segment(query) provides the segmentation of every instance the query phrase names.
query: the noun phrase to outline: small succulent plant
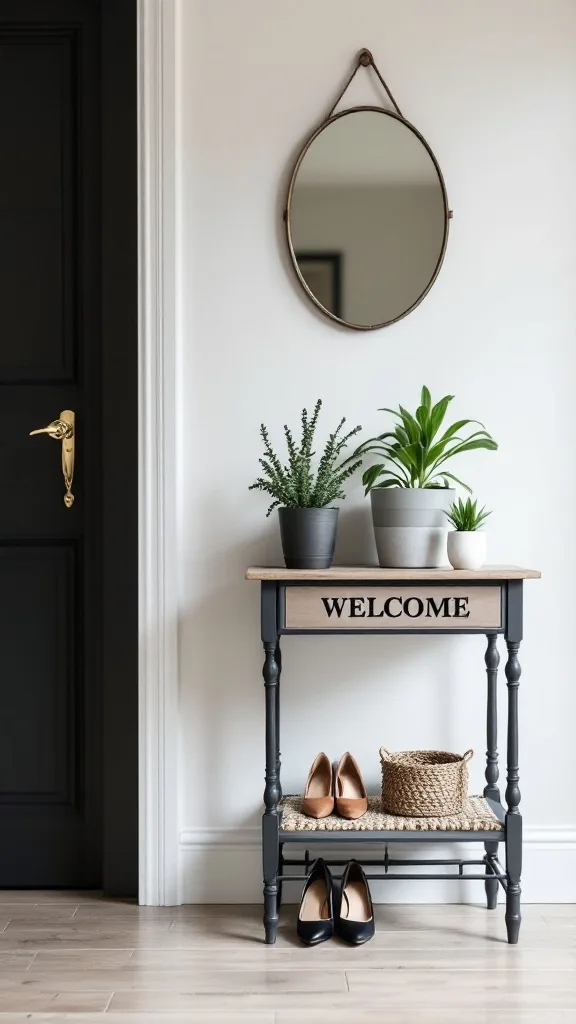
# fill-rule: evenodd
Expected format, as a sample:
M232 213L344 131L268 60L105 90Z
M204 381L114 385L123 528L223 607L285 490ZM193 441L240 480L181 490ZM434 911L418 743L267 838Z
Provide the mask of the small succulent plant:
M473 532L479 530L482 524L491 513L490 511L486 511L485 507L478 509L477 504L477 500L473 500L468 496L464 502L461 498L452 503L447 513L447 517L457 532Z

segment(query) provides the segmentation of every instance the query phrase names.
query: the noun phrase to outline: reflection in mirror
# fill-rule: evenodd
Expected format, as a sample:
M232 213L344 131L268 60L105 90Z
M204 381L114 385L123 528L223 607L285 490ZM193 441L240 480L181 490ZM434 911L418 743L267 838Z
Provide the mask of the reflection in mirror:
M308 287L322 306L340 318L342 314L341 279L341 272L342 256L341 252L312 252L300 250L295 254L299 269Z
M446 245L448 209L445 190L437 164L423 140L407 122L380 108L356 108L335 116L319 129L300 157L290 184L287 224L292 257L300 275L321 308L350 325L365 328L385 325L404 315L422 298L437 276Z

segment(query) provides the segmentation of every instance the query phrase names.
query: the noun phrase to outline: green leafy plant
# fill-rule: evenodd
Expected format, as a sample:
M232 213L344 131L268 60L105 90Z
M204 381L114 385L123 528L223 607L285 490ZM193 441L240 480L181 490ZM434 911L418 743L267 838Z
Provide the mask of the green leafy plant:
M366 495L374 487L433 488L448 487L454 482L470 492L469 487L457 477L443 468L448 461L465 452L476 449L497 450L498 445L478 420L463 419L455 422L441 433L447 409L454 396L449 394L433 405L429 388L422 387L420 404L413 416L401 405L397 410L386 408L377 410L391 413L399 421L393 429L368 440L358 447L349 461L371 454L380 455L385 460L367 468L362 477ZM463 437L459 432L473 424L481 428Z
M460 497L456 502L452 503L446 515L456 531L461 532L472 532L477 531L485 520L492 513L484 508L478 510L477 505L477 500L473 500L468 496L464 502Z
M346 465L340 461L341 455L349 440L362 429L359 425L341 437L341 431L346 421L343 417L335 431L330 434L315 473L313 467L315 453L312 449L322 403L320 399L316 403L311 418L305 408L301 414L302 434L299 446L294 440L292 431L284 424L284 431L288 453L288 463L283 465L271 445L267 428L261 423L260 432L264 446L264 457L259 460L264 475L258 478L248 489L266 492L274 499L267 512L268 517L275 507L321 508L345 497L342 487L344 481L352 475L361 464L361 457L346 460Z

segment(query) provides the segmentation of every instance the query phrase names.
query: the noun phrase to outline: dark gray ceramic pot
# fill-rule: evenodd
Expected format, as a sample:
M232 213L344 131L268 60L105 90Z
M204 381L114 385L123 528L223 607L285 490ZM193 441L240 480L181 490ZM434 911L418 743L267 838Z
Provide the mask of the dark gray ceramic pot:
M286 567L294 569L316 569L329 568L332 563L336 539L339 508L280 508L278 512L282 545Z

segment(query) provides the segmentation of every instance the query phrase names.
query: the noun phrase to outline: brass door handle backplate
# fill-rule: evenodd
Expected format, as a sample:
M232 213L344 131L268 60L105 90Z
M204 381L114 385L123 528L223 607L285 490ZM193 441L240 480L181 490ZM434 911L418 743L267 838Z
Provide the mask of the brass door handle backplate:
M68 509L74 504L74 496L72 492L72 486L74 474L75 442L75 413L71 410L63 410L59 418L51 422L47 427L34 430L30 432L30 436L41 434L47 434L51 437L62 442L62 468L65 486L64 503Z

